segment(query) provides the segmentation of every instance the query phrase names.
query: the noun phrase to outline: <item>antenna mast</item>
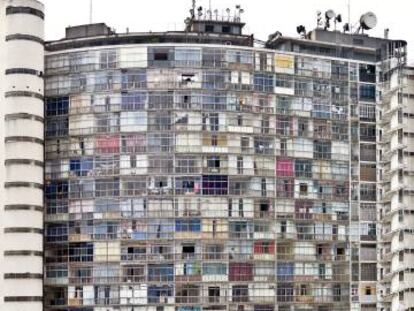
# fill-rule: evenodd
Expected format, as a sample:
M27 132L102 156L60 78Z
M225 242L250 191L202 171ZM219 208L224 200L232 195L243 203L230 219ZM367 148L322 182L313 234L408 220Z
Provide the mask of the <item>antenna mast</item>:
M93 0L90 0L90 10L89 23L92 24L93 18Z

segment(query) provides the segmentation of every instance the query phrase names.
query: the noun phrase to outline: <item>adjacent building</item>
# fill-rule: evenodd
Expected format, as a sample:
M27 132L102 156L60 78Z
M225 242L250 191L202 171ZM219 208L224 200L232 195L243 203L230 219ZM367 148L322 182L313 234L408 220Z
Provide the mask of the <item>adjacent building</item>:
M35 0L0 0L0 7L0 125L0 283L0 310L15 311L42 311L43 291L43 211L44 123L43 82L44 60L43 31L43 5Z

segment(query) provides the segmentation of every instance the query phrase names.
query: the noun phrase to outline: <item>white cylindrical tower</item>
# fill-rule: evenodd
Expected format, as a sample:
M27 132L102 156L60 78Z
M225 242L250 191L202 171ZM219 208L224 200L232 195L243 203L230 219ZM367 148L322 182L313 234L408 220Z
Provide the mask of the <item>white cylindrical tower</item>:
M0 0L0 49L1 53L0 78L1 103L0 114L0 234L0 310L17 311L41 311L43 307L43 187L44 137L43 79L44 61L44 46L43 42L44 28L44 6L36 0Z

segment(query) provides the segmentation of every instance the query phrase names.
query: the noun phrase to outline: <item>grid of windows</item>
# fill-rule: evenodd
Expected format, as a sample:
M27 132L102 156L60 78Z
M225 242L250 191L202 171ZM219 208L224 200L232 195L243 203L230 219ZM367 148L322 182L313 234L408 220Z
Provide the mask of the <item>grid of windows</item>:
M319 310L324 307L345 310L349 304L350 246L348 238L350 209L350 194L356 192L363 201L375 201L375 186L372 165L363 166L368 181L355 191L349 178L351 154L348 113L350 80L357 84L361 102L375 101L375 88L372 84L372 67L358 68L355 64L305 57L258 52L253 49L155 46L147 48L124 48L95 50L82 53L65 53L48 56L46 76L47 113L46 128L47 149L46 200L48 214L46 225L46 285L49 289L45 307L50 311L59 306L71 310L96 306L176 305L178 310L209 310L207 306L219 306L219 310L227 310L229 304L257 310L274 310L275 303L285 308L292 304L296 309ZM375 117L375 109L365 102L361 110L361 139L370 143L375 137L375 127L369 125ZM364 236L371 237L376 229L367 224ZM65 66L74 66L75 75L65 76ZM366 146L366 159L371 159L376 150ZM369 280L373 277L370 270L362 275Z

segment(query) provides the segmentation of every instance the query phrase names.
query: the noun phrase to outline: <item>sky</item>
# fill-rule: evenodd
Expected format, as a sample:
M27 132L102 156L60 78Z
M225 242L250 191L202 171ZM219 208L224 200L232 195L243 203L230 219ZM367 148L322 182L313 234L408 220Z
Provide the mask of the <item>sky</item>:
M236 4L240 4L244 11L241 19L246 23L245 34L254 34L256 39L266 41L269 34L279 31L286 36L297 36L296 29L297 25L304 25L308 31L316 27L316 13L319 10L325 13L329 8L342 15L344 22L351 21L351 25L357 25L361 15L369 11L373 12L377 15L378 23L376 27L368 32L369 35L383 37L385 27L390 29L389 36L393 39L402 39L408 41L409 51L409 63L414 64L414 0L268 0L197 0L197 6L208 8L210 1L212 9L224 10L229 7L233 12ZM93 22L104 22L119 32L126 32L127 27L132 32L178 30L184 30L184 19L189 16L192 0L93 0ZM89 23L90 17L90 0L40 0L46 5L46 40L52 40L64 37L65 27ZM350 20L347 8L350 2ZM342 25L338 25L338 29L342 29Z

